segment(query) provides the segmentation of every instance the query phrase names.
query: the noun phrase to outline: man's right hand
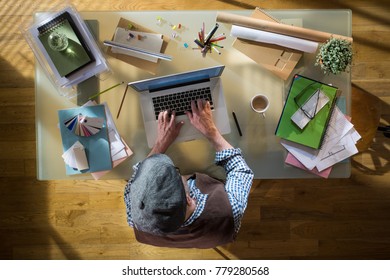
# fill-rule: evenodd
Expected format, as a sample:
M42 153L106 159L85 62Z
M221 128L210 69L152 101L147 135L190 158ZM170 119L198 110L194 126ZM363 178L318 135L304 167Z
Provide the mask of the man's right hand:
M186 112L186 116L187 115L192 125L204 135L213 145L217 151L225 149L232 148L232 147L222 136L218 130L213 120L212 115L211 107L209 102L204 100L197 100L196 103L193 100L191 103L191 108L192 112Z
M217 129L212 118L212 114L210 104L208 101L203 100L199 99L191 102L191 108L192 112L186 112L187 115L192 125L202 133L207 139L215 137L213 136L218 133Z

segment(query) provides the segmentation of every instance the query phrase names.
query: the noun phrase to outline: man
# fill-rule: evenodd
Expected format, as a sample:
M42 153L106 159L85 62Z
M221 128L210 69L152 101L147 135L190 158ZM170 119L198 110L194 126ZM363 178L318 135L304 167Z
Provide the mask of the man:
M192 112L186 112L191 124L202 133L216 150L215 162L226 170L226 183L222 182L206 175L197 173L191 176L182 176L169 157L164 154L179 134L183 122L176 123L174 112L160 112L158 119L158 137L147 158L133 167L134 173L125 188L124 198L126 206L128 223L134 230L136 238L140 242L157 246L185 248L211 248L233 241L238 233L247 203L249 193L253 178L253 173L246 163L241 154L241 150L232 147L219 132L213 121L209 102L198 100L191 103Z

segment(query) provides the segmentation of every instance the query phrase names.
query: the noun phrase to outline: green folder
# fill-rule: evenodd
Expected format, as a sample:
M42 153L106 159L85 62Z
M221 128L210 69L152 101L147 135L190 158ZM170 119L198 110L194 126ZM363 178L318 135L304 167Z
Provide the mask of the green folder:
M329 120L337 98L338 89L337 88L309 78L299 75L295 75L291 84L289 92L277 127L274 134L284 139L310 147L315 149L319 149L322 143ZM329 102L311 119L304 129L299 128L291 119L291 118L296 111L301 109L302 104L304 104L304 100L308 100L314 93L314 92L319 89L329 98Z

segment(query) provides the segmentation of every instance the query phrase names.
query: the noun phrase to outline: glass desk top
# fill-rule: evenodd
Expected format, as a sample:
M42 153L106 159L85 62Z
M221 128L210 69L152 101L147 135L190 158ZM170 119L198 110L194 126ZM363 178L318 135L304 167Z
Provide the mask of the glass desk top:
M280 139L274 135L292 77L285 81L266 70L232 47L234 38L230 37L230 24L221 23L218 31L227 33L227 39L221 42L224 47L219 55L214 52L203 57L198 50L192 50L193 41L204 21L207 30L214 26L217 11L142 11L124 12L81 12L85 20L97 20L99 44L105 49L101 42L111 39L120 18L125 18L156 33L161 33L170 38L165 54L173 55L173 61L160 61L156 75L170 74L222 64L227 66L221 78L228 110L231 133L224 136L233 146L241 148L248 164L253 170L257 179L286 178L312 178L316 176L283 163L287 153L280 143ZM41 180L72 179L93 179L90 174L71 176L65 174L61 136L58 127L58 110L77 106L74 102L59 95L57 91L45 75L39 64L36 64L36 121L37 143L37 178ZM132 165L141 160L149 153L137 94L129 89L119 118L115 120L119 132L135 154L101 179L128 179L132 173ZM301 19L304 27L347 36L352 36L351 24L352 16L351 10L267 10L271 15L278 19ZM224 177L223 169L214 165L214 151L205 139L175 144L166 152L185 175L195 171L208 173L218 177ZM108 79L97 81L96 85L86 86L87 96L95 94L97 89L106 89L121 81L128 82L153 77L153 74L111 57L106 56L113 72ZM346 100L348 114L350 111L350 101L351 85L349 72L336 76L324 76L318 67L314 67L315 54L305 53L292 74L298 73L339 87ZM100 102L106 101L115 119L125 88L125 84L101 95ZM249 103L252 97L259 93L265 94L271 101L265 120L252 111ZM350 161L345 161L334 165L330 177L343 178L350 176ZM172 38L171 24L180 24L184 27L178 32L176 38ZM233 110L236 113L243 135L239 136L232 114ZM253 11L247 10L227 11L248 16ZM164 21L162 25L157 24L157 17L162 17ZM189 48L184 48L184 43L189 44Z

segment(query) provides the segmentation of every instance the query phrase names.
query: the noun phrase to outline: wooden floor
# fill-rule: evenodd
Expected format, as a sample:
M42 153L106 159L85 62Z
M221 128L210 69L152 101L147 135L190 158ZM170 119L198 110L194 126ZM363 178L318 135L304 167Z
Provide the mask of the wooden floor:
M45 9L52 1L17 0L13 1L0 0L0 246L0 259L221 259L390 259L390 140L378 132L369 150L352 157L352 178L325 180L316 179L304 180L258 180L254 182L247 210L238 240L230 245L210 250L181 250L156 248L136 243L131 229L127 227L123 199L124 181L36 181L34 78L34 58L31 51L18 31L18 24L31 16L33 9ZM280 0L265 1L235 0L196 1L190 0L159 0L155 1L137 0L79 0L71 2L81 11L92 10L231 9L252 8L258 6L268 9L312 8L337 9L351 9L353 13L353 30L355 57L352 73L353 84L379 98L382 108L381 123L389 125L390 121L390 15L388 1L373 0L369 1L355 0L336 1Z

